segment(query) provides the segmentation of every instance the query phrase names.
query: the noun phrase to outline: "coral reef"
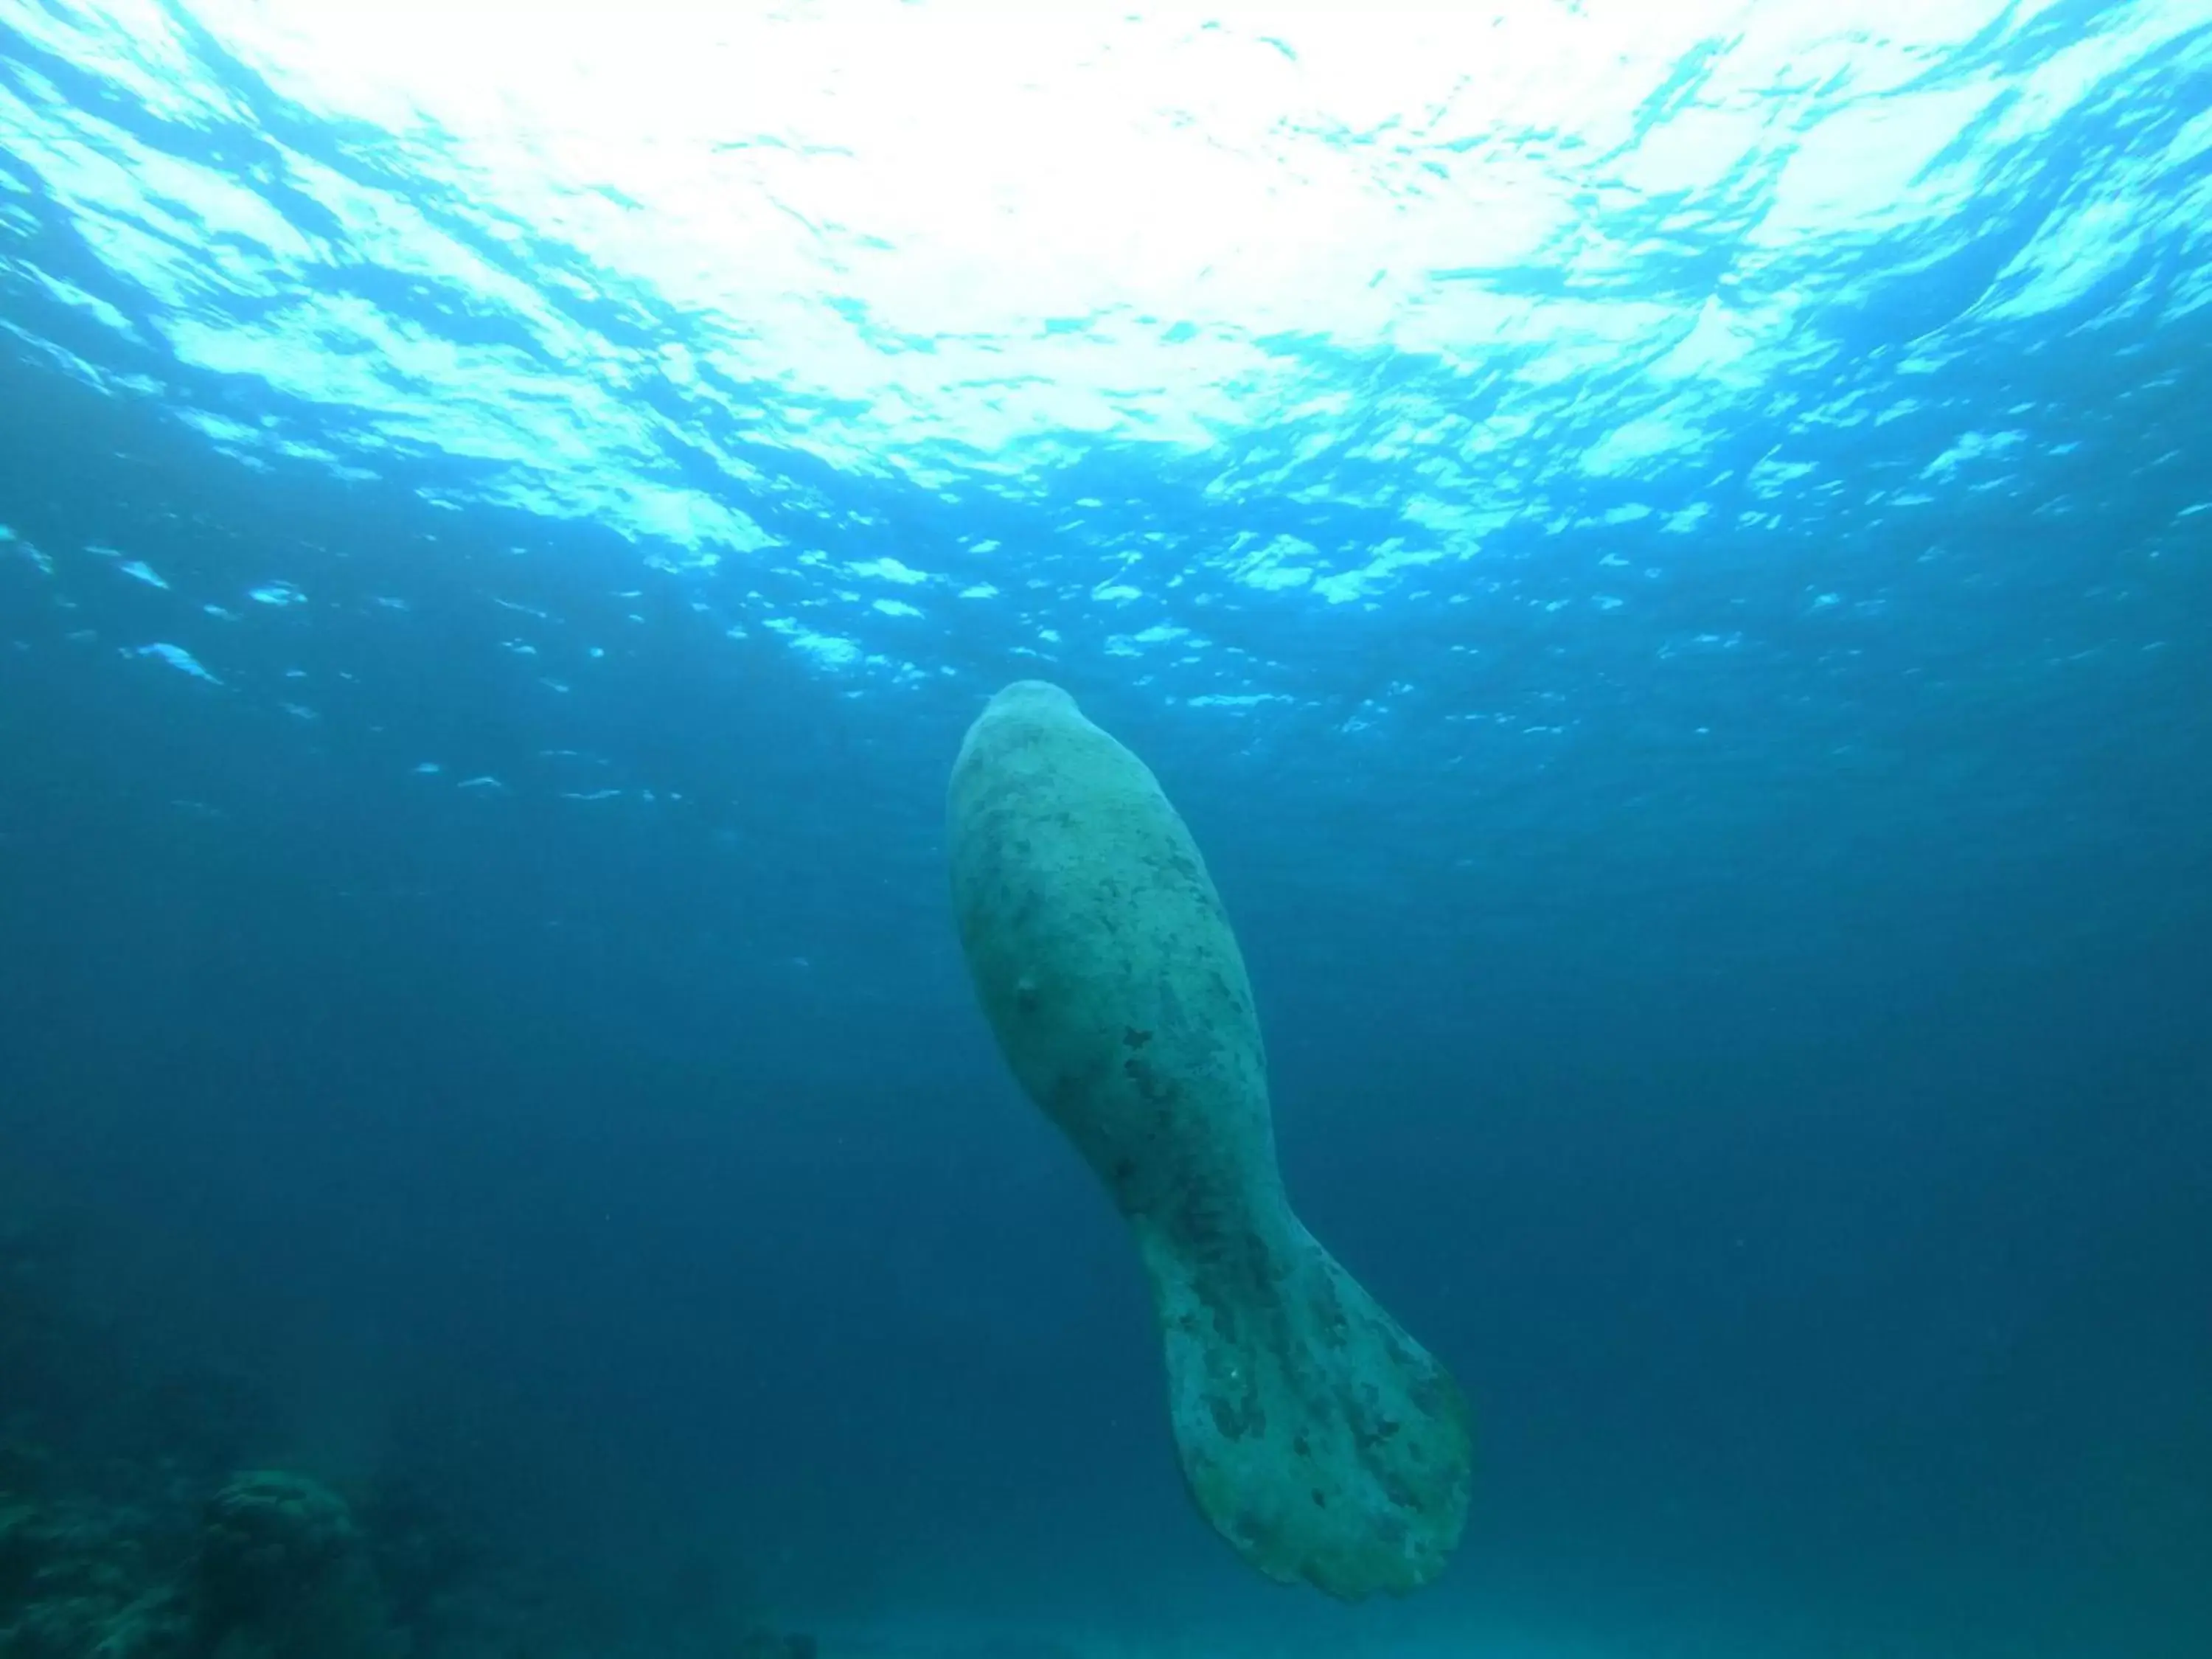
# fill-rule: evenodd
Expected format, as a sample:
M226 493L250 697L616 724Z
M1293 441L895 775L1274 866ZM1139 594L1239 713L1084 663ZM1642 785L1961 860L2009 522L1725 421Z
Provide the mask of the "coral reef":
M173 1578L161 1557L158 1531L139 1513L82 1499L39 1504L0 1494L0 1656L19 1659L167 1659L184 1651L189 1626Z
M679 1630L643 1608L620 1630L586 1632L551 1571L507 1557L444 1496L459 1484L452 1471L386 1469L356 1491L263 1457L282 1441L276 1414L246 1378L166 1362L73 1296L65 1253L54 1237L16 1224L0 1231L0 1659L817 1659L811 1638L749 1628L724 1607Z
M401 1637L387 1624L369 1554L349 1508L339 1496L313 1479L286 1471L258 1470L234 1476L208 1503L192 1576L192 1652L227 1659L281 1659L295 1654L327 1659L396 1659L404 1650Z

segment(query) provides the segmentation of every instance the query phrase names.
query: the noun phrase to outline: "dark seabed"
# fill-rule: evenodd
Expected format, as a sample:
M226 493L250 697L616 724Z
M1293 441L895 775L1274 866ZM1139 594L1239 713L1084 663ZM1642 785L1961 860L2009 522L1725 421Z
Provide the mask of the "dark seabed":
M1453 11L880 9L348 8L293 0L0 1L0 1659L2204 1659L2212 1622L2212 3L1509 4ZM1094 1178L1011 1081L969 991L945 895L944 781L964 727L1000 684L1049 677L1151 763L1206 852L1256 986L1291 1193L1313 1231L1462 1378L1478 1415L1474 1516L1451 1572L1416 1597L1346 1607L1260 1580L1210 1533L1180 1488L1142 1276Z

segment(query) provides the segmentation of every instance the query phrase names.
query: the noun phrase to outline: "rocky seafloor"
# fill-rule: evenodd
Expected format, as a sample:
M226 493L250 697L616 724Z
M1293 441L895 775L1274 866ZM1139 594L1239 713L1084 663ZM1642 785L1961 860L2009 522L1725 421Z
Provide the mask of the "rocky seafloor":
M811 1637L769 1629L704 1602L655 1630L644 1620L618 1632L587 1632L561 1594L557 1573L510 1551L408 1471L349 1480L295 1462L270 1461L273 1411L252 1379L161 1353L75 1295L53 1236L20 1224L0 1227L0 1659L814 1659Z

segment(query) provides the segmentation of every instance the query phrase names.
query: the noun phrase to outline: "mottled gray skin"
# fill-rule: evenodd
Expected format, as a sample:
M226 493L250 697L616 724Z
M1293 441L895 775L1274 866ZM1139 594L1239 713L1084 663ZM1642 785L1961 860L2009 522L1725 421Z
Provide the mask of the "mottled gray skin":
M1307 1232L1290 1209L1275 1158L1261 1031L1240 951L1198 849L1148 769L1051 684L1022 681L996 696L967 734L950 781L949 844L958 930L982 1006L1016 1078L1097 1172L1133 1232L1150 1282L1164 1347L1173 1431L1188 1490L1210 1522L1261 1572L1348 1598L1417 1589L1437 1575L1460 1537L1468 1504L1471 1451L1468 1413L1454 1381Z

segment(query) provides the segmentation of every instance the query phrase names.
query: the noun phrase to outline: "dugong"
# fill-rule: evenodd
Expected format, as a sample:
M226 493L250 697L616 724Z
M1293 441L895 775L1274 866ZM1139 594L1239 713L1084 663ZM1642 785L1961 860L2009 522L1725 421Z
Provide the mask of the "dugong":
M1066 1134L1104 1184L1135 1237L1164 1344L1171 1424L1182 1474L1200 1511L1251 1565L1276 1581L1304 1581L1343 1599L1418 1589L1438 1574L1460 1538L1468 1500L1472 1442L1468 1410L1455 1381L1307 1232L1289 1206L1275 1153L1261 1035L1240 950L1197 847L1148 768L1053 684L1024 680L995 696L966 733L949 781L948 844L957 929L979 999L1010 1068L1028 1096Z

